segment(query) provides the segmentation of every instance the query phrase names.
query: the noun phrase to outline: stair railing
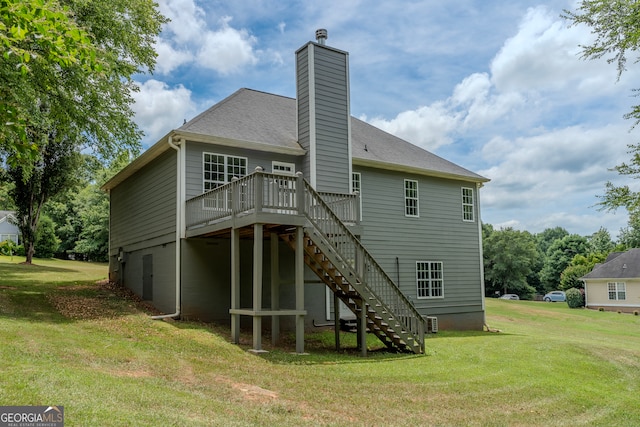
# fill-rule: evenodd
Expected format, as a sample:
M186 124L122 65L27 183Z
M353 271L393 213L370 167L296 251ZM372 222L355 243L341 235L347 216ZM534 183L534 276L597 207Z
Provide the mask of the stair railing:
M305 192L304 213L309 221L333 247L334 251L356 276L359 283L352 283L352 287L364 286L369 293L375 296L380 307L373 307L377 310L381 309L393 314L396 321L400 323L405 331L411 333L424 352L424 334L425 328L424 319L389 276L384 271L367 250L323 200L319 193L314 190L305 179L304 184Z

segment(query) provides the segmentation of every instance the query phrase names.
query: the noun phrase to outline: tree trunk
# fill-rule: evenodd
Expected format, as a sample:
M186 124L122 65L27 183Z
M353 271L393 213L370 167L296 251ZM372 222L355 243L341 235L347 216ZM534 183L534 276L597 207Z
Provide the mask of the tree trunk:
M32 264L33 256L35 252L34 243L33 241L28 242L28 244L25 240L25 252L26 258L25 263L30 265Z

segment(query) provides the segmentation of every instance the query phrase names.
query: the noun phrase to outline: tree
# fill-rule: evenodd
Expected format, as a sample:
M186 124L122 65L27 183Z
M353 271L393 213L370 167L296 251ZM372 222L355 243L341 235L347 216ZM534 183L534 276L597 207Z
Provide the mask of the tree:
M486 286L488 291L501 291L505 293L512 292L524 295L532 294L536 290L527 284L526 277L531 273L532 269L540 255L537 249L534 237L526 231L518 231L511 228L507 228L499 230L494 230L484 241L484 259Z
M55 234L55 226L52 220L44 214L39 222L34 245L35 253L39 258L52 258L58 249L59 240L57 238Z
M72 92L58 90L57 79L68 71L73 69L93 75L100 72L102 68L98 46L92 45L90 35L76 22L72 19L69 9L61 6L56 0L5 0L0 3L0 44L3 54L0 66L0 147L7 154L10 161L18 162L25 158L32 161L37 155L38 145L27 139L27 129L34 106L40 105L42 92L51 89L61 98L60 103L73 107L73 99L79 88Z
M543 255L546 255L549 247L557 240L559 240L563 238L569 234L567 230L563 228L558 226L553 228L548 228L543 231L535 235L538 247L538 248Z
M17 208L16 213L19 228L22 235L27 264L31 264L35 251L36 234L43 206L50 198L71 185L75 182L80 155L75 150L75 146L52 132L49 136L50 141L40 146L39 160L29 167L29 174L25 173L24 167L19 165L9 166L7 173L15 186L9 192Z
M564 11L564 17L571 21L573 25L582 24L589 26L596 37L595 41L590 45L582 46L582 58L587 59L597 59L606 57L608 62L616 64L619 78L626 68L628 62L627 55L634 54L633 63L637 63L640 59L637 53L640 49L640 3L635 0L582 0L576 11ZM630 214L638 214L640 209L640 192L634 191L627 185L617 186L610 182L606 182L605 193L601 198L600 207L606 210L616 210L621 207L626 208ZM614 168L619 174L635 178L640 178L640 145L629 145L630 162L619 165ZM640 121L640 105L635 105L624 117L633 120L634 128Z
M555 241L548 249L544 265L540 273L540 280L546 291L555 290L560 286L561 274L569 265L572 260L577 254L587 254L587 239L576 234L572 234Z
M589 250L593 253L603 254L607 254L613 250L615 246L610 234L606 228L602 227L597 231L590 236L589 235L588 239Z
M0 164L9 164L9 176L16 187L11 191L19 213L29 263L33 254L33 241L43 204L70 183L59 167L77 167L70 160L78 158L70 154L89 150L105 159L124 148L138 152L140 133L133 120L131 90L137 90L132 75L153 70L156 56L154 49L155 40L165 20L156 9L157 5L151 0L112 0L108 2L77 0L7 0L0 2L3 22L0 26L0 40L8 50L0 67L0 74L3 99L9 99L0 106L0 119L16 121L3 129ZM50 39L45 33L51 26L55 28ZM57 167L42 167L53 159ZM57 187L49 187L47 181L59 181ZM31 19L39 25L30 25Z
M640 248L640 213L631 213L626 227L620 230L619 237L619 241L624 247L624 249L636 248Z
M563 290L567 290L571 288L580 288L584 287L582 280L579 279L591 271L597 263L601 263L606 260L608 253L592 253L585 255L578 254L572 259L570 263L561 274L559 289Z

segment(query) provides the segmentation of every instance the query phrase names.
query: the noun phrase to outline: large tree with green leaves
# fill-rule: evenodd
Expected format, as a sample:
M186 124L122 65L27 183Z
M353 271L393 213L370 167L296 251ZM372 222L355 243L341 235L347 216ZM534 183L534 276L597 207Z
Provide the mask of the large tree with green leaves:
M140 132L132 119L132 92L138 88L132 78L136 73L151 72L155 64L155 40L165 20L159 13L153 0L111 0L107 2L79 0L2 0L0 4L0 41L8 54L3 55L0 71L3 100L0 109L0 119L12 123L3 127L0 163L8 165L8 173L15 185L15 201L25 244L31 247L43 203L65 187L61 184L47 192L40 191L53 181L68 183L63 170L58 167L41 167L51 159L56 159L57 164L71 164L75 154L89 149L98 156L108 157L125 148L135 152L139 149Z
M575 234L570 234L556 241L548 248L544 265L540 273L540 280L546 291L554 290L559 288L561 279L561 274L569 265L572 259L577 255L585 255L589 252L587 240L585 237Z
M540 255L537 249L535 239L529 232L515 230L510 228L491 231L483 241L484 267L487 291L501 291L505 293L511 292L523 295L528 295L534 293L536 289L527 284L527 277L532 271Z
M629 63L637 63L640 59L640 3L636 0L582 0L575 11L565 10L564 17L569 20L575 25L582 24L589 26L596 37L591 45L582 46L582 57L586 59L594 59L605 58L610 63L616 64L619 78L626 69ZM605 193L601 198L600 206L607 210L614 210L623 207L632 215L640 213L640 192L632 190L628 185L617 186L607 181ZM640 178L640 144L629 145L631 160L627 163L622 163L614 168L619 174L633 178ZM635 105L625 117L632 120L634 128L640 122L640 105Z

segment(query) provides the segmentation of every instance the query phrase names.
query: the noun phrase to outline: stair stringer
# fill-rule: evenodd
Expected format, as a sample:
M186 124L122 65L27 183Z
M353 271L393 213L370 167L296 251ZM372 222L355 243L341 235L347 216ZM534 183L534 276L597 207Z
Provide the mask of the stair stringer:
M395 348L401 351L407 351L419 354L424 352L424 341L422 341L410 331L406 330L401 322L388 306L367 287L353 265L342 256L325 237L322 233L310 224L305 229L304 248L305 254L304 258L305 262L311 269L345 304L358 318L361 314L361 302L365 301L367 328L373 333L389 348ZM281 236L295 250L295 236L291 234Z

